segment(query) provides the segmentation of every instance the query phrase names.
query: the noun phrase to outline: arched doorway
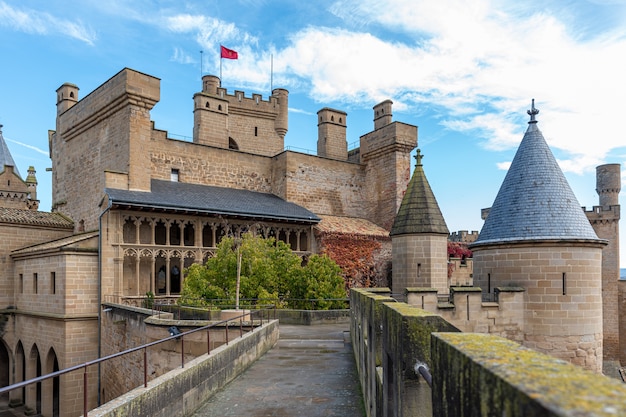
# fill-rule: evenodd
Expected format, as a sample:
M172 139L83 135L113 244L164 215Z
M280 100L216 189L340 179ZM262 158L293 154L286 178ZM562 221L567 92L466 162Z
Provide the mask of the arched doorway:
M14 383L21 382L25 380L26 370L26 360L22 343L19 340L15 352L15 366ZM22 387L21 389L14 390L10 392L10 403L16 406L19 406L24 404L26 392L26 388Z
M9 362L9 351L5 344L3 340L0 339L0 387L5 387L10 385L10 376L9 371L10 367ZM0 394L0 404L8 403L9 397L9 393Z
M54 417L60 416L60 404L59 400L60 396L60 378L59 376L49 379L43 382L43 407L44 415L50 415ZM59 366L56 353L52 347L47 354L45 369L45 375L59 370Z
M42 392L42 384L40 382L27 386L26 393L26 405L27 409L33 411L38 414L41 414ZM42 367L41 360L38 348L36 344L34 344L29 354L26 372L27 370L26 376L28 380L42 375Z

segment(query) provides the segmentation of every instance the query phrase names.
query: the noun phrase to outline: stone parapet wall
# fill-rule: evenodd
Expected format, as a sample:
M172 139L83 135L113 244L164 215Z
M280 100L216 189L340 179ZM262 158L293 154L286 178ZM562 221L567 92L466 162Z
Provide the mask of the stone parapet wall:
M177 320L172 313L160 312L139 307L126 306L110 303L104 303L105 310L102 315L102 356L107 356L145 344L161 340L170 337L169 328L174 325L182 332L209 325L212 321L200 320ZM218 348L229 340L233 340L242 334L248 333L251 329L249 321L241 329L237 320L230 324L228 336L225 324L210 328L209 342L207 339L207 331L202 331L193 333L184 337L184 354L181 350L183 345L180 340L171 340L146 349L148 379L151 381L181 366L183 356L186 363L206 353L210 344L211 351ZM102 402L108 402L144 384L144 371L143 352L139 351L102 363Z
M406 296L408 304L439 315L459 329L464 332L487 333L504 337L522 343L524 339L524 293L522 288L496 288L497 296L497 302L483 302L481 289L477 287L451 287L448 303L443 303L438 299L436 288L407 288Z
M141 386L114 400L110 401L102 406L89 412L89 416L96 417L128 415L158 417L180 417L189 415L213 394L243 372L255 361L277 343L279 335L278 321L272 321L226 345L222 345L212 351L210 355L205 354L186 363L184 368L179 367L149 382L148 387Z
M432 338L433 384L432 389L433 417L442 417L498 415L533 417L557 417L626 415L626 386L616 380L584 371L580 368L554 358L523 347L514 342L491 335L459 333L435 333Z
M351 335L357 368L364 397L367 417L390 415L410 417L430 415L429 399L430 391L424 380L419 378L418 369L420 365L431 369L431 333L442 331L455 332L459 330L439 316L394 300L390 295L390 289L377 288L370 291L365 289L352 289L350 294L352 315Z

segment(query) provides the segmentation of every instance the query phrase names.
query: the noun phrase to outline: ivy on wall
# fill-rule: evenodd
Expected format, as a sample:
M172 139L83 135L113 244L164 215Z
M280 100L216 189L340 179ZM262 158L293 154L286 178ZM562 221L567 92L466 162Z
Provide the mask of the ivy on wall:
M337 263L341 268L347 289L354 287L375 287L388 285L387 281L390 265L390 254L386 256L380 253L383 245L380 240L367 236L352 234L337 234L331 233L322 235L321 244L321 252L327 255Z

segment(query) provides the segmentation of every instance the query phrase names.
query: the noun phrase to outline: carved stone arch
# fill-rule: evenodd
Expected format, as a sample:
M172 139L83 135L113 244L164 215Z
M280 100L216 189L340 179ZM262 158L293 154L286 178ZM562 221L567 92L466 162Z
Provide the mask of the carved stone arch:
M214 249L208 249L206 250L202 250L202 264L204 265L207 261L210 258L214 257L216 252Z
M139 256L143 258L149 258L153 259L154 258L154 254L152 249L146 248L142 248L144 249L139 250Z
M58 376L51 379L48 379L43 382L43 402L42 407L43 411L43 415L60 416L60 377ZM44 374L55 372L60 370L58 358L53 347L51 347L48 352L45 365Z
M14 376L13 383L21 382L26 380L26 359L25 350L21 340L18 340L17 344L15 349L13 366L14 372ZM26 396L26 387L21 388L23 389L14 390L10 393L11 401L16 404L24 404Z
M137 220L135 216L128 215L124 215L122 225L122 241L125 243L136 243L136 234Z
M26 379L31 379L42 375L42 363L41 358L37 344L33 343L28 356L26 370ZM37 414L41 414L42 396L42 382L31 384L26 387L26 406L34 410Z
M139 255L138 250L134 248L125 248L124 251L124 257L138 257Z

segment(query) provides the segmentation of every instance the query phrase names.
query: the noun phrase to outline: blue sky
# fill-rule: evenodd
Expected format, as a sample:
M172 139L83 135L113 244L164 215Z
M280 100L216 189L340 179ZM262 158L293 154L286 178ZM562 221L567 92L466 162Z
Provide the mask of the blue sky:
M148 1L144 0L70 1L0 0L0 118L4 137L23 176L30 164L36 167L42 211L51 209L51 195L47 132L55 128L55 90L66 81L79 85L81 98L126 66L161 78L161 100L151 112L156 126L177 138L192 136L192 96L201 89L200 72L220 75L219 44L238 51L238 61L223 60L222 87L268 96L273 56L273 87L288 88L290 113L287 147L316 150L316 112L324 106L347 111L348 144L374 128L372 106L386 98L394 101L394 120L417 125L425 170L450 230L481 230L480 209L491 206L526 128L531 99L535 97L540 127L581 205L589 207L599 202L595 189L595 166L605 163L626 163L626 140L622 122L626 108L626 0L563 1L413 0L335 0L307 2L299 0L258 0ZM626 239L622 238L622 266L626 265Z

